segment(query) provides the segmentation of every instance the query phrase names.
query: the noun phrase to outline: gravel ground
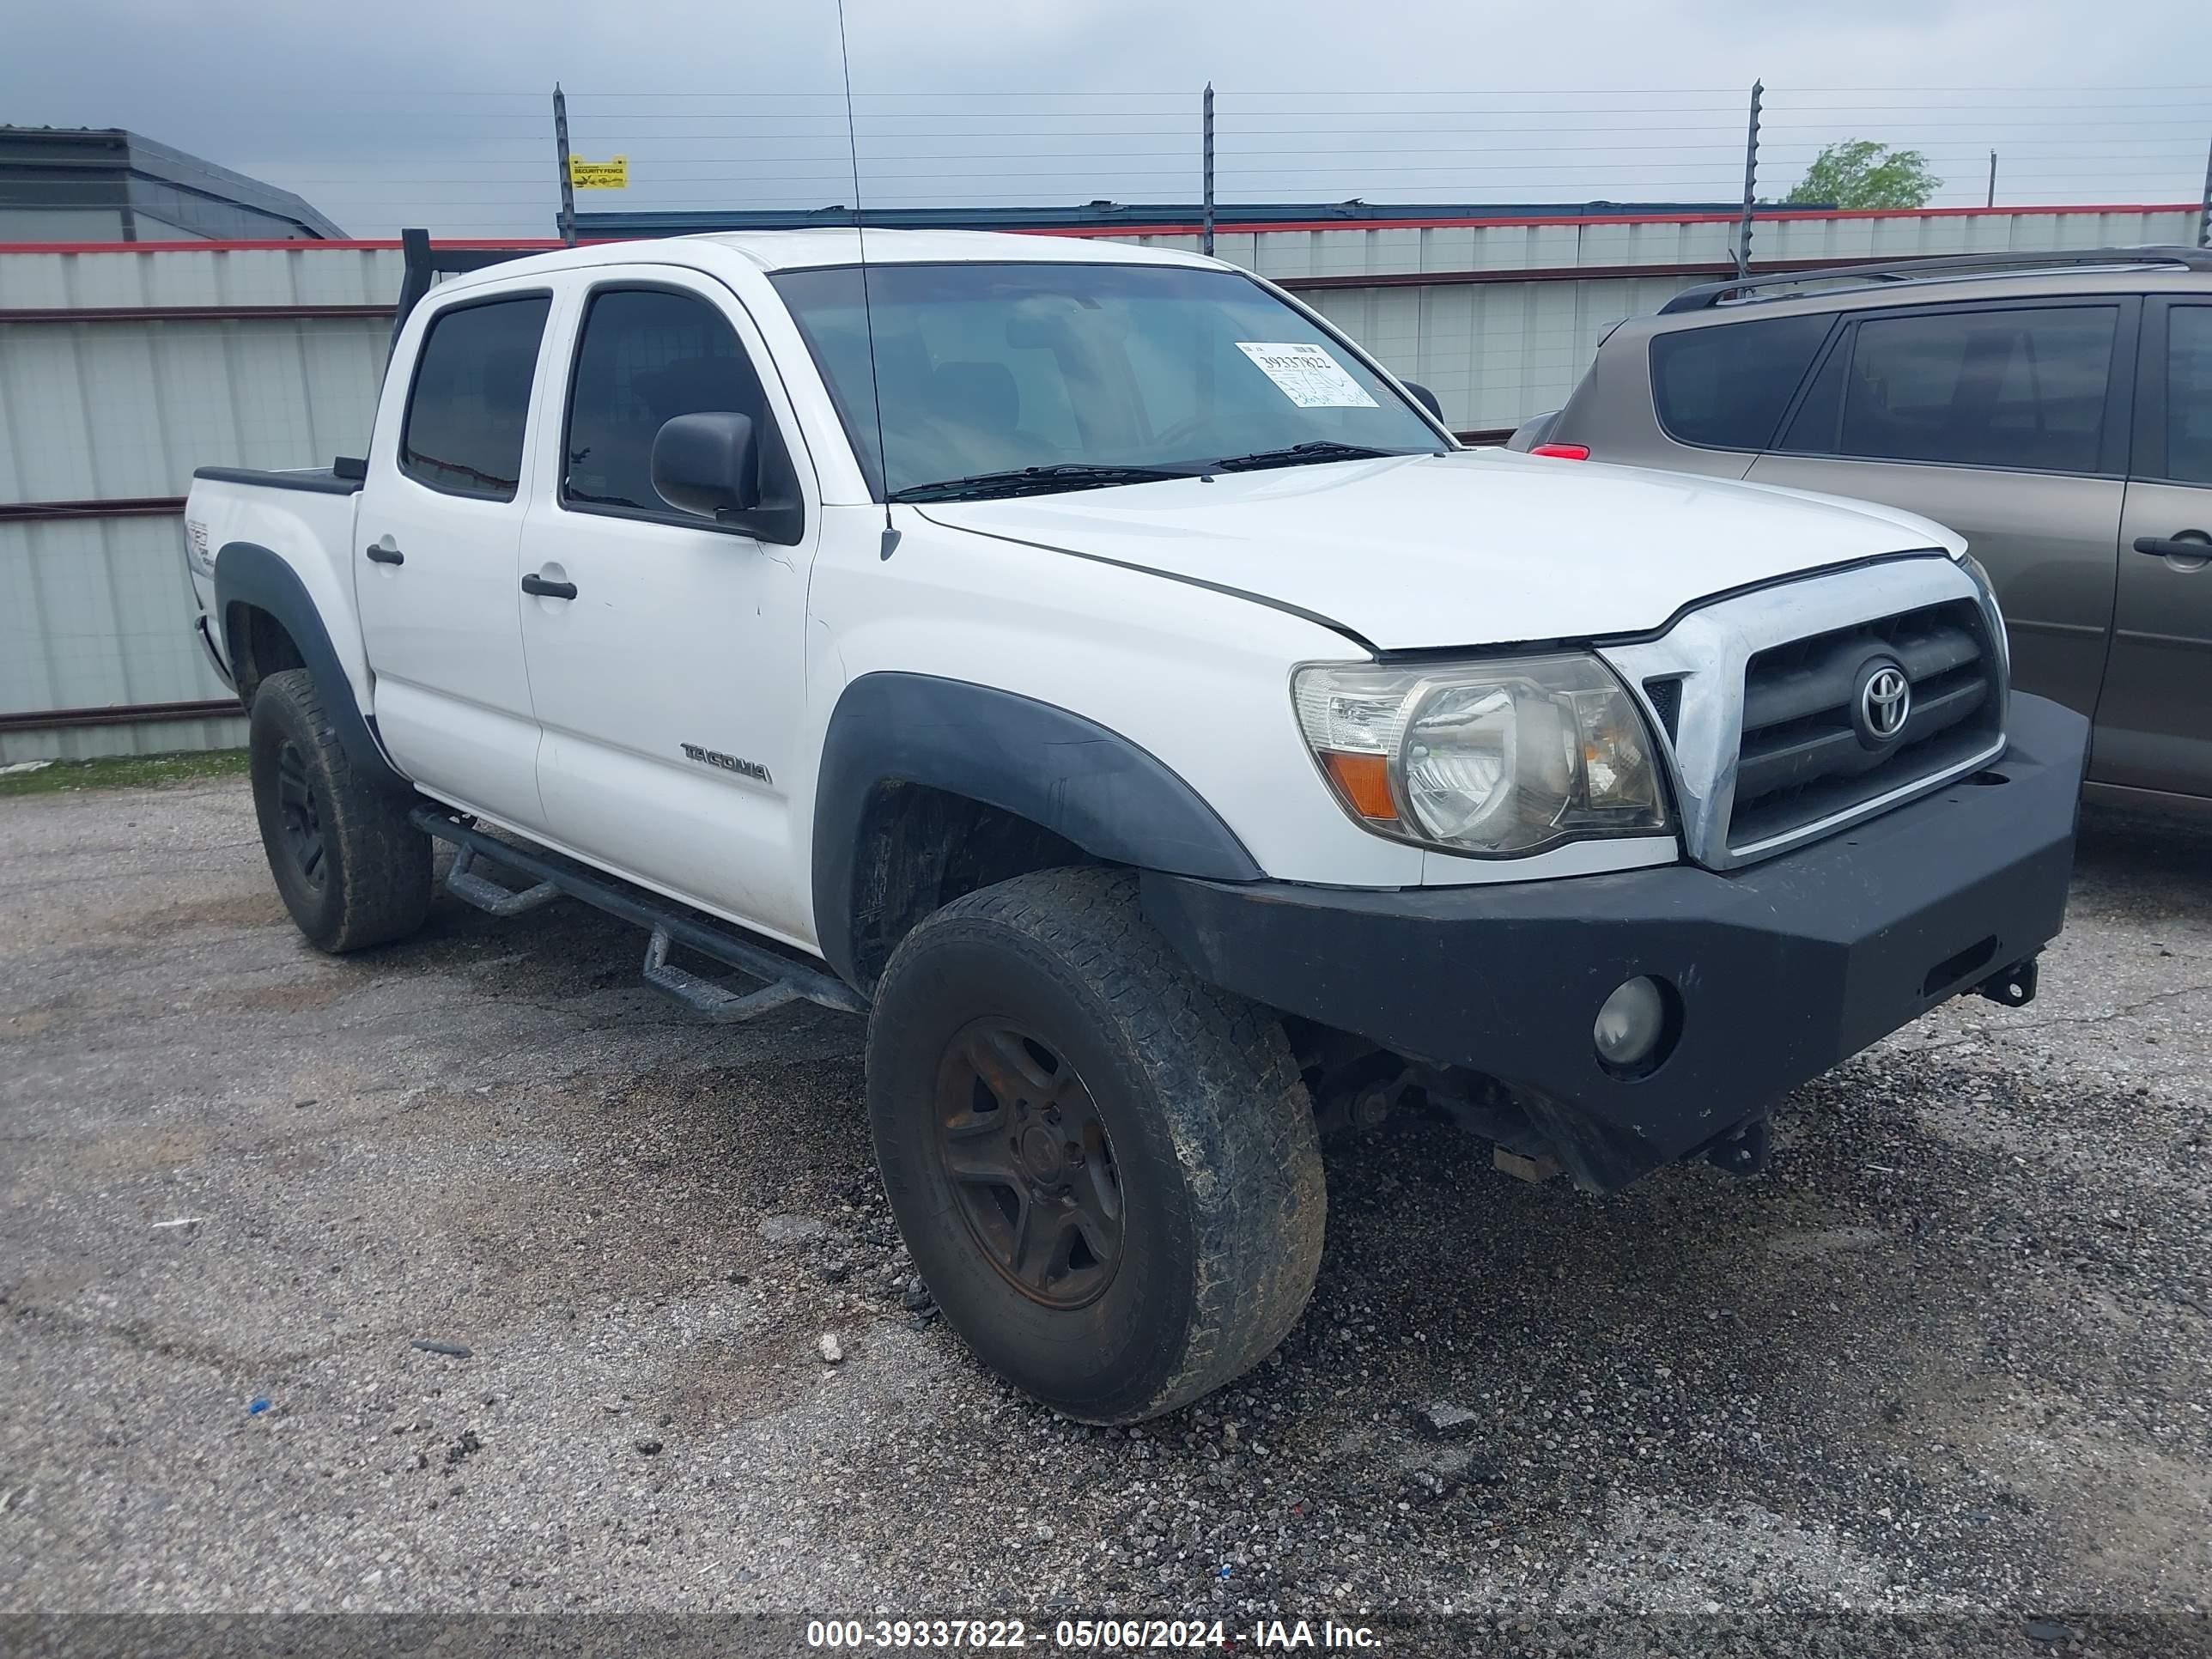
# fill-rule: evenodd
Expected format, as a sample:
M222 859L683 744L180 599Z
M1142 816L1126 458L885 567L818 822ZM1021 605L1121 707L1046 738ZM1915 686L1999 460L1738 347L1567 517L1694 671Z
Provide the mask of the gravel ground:
M2030 1010L1955 1003L1789 1101L1764 1177L1680 1167L1606 1200L1492 1174L1485 1147L1416 1118L1331 1151L1330 1246L1313 1305L1279 1353L1242 1384L1139 1432L1074 1426L998 1386L916 1299L871 1168L855 1020L806 1007L731 1030L701 1024L638 985L639 933L569 903L501 923L441 900L422 938L341 963L301 945L266 877L242 782L0 800L0 1611L690 1611L815 1615L1171 1613L1376 1622L1420 1646L1399 1616L1445 1612L1558 1645L1582 1615L1656 1614L1687 1645L1805 1653L1804 1618L1856 1619L1875 1651L1945 1629L2020 1652L2078 1651L2098 1621L2152 1614L2141 1651L2196 1650L2212 1574L2212 833L2091 816L2071 915ZM1420 1416L1433 1403L1463 1414L1441 1435Z

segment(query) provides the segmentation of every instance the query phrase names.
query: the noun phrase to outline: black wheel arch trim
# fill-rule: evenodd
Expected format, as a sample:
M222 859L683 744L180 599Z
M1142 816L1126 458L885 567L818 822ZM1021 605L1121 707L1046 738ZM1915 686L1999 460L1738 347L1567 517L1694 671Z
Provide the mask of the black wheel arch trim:
M235 680L239 673L239 640L232 617L235 607L250 606L268 612L286 630L324 694L324 708L349 759L368 776L398 790L412 792L412 784L397 770L380 744L369 720L363 714L315 603L297 572L280 556L264 545L233 541L222 546L216 558L215 612Z
M883 784L914 784L963 796L1025 817L1107 862L1224 882L1259 881L1265 873L1215 810L1170 768L1135 742L1070 710L995 688L925 674L885 672L864 675L847 686L831 715L819 764L812 835L812 895L817 937L823 955L848 982L859 984L854 915L858 858L868 802Z

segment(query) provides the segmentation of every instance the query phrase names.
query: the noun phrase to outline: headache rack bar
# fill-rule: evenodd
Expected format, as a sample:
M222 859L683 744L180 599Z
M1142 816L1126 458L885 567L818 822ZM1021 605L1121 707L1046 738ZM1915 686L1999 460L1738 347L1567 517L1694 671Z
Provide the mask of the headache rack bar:
M392 339L394 345L411 311L431 290L441 275L459 275L545 252L543 248L513 249L492 247L434 248L427 229L404 228L401 233L404 266L403 285L395 311Z
M2212 273L2212 249L2160 245L2070 251L2018 251L1935 256L1894 260L1871 260L1817 269L1779 270L1698 285L1676 295L1659 308L1662 315L1710 308L1731 298L1747 298L1759 290L1830 282L1875 284L2092 268L2163 268Z

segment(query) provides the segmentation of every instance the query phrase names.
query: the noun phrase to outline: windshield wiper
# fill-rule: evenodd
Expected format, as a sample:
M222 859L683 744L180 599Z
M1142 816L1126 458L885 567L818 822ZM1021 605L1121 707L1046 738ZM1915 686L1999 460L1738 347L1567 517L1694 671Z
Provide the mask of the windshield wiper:
M895 502L955 501L1068 490L1195 477L1197 468L1139 465L1066 463L1021 468L912 485L893 492L888 499Z
M1282 447L1221 459L1212 463L1211 470L1228 471L1347 460L1377 459L1416 452L1392 450L1332 441L1310 441Z

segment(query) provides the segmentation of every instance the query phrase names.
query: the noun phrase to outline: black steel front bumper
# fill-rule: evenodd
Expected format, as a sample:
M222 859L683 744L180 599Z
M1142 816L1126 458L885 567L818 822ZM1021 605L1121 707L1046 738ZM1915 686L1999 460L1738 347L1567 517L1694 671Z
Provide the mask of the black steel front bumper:
M1947 1000L2032 957L2061 929L2088 727L2082 717L2047 700L2018 694L2011 701L2007 755L1976 776L1795 852L1723 874L1685 864L1612 874L1491 885L1373 891L1272 884L1234 884L1147 872L1142 887L1146 915L1204 978L1273 1007L1354 1033L1406 1055L1487 1073L1536 1098L1566 1170L1584 1187L1611 1191L1763 1114L1771 1101ZM1679 999L1680 1027L1662 1063L1641 1079L1616 1077L1598 1061L1592 1030L1600 1005L1624 980L1640 974L1667 981Z

